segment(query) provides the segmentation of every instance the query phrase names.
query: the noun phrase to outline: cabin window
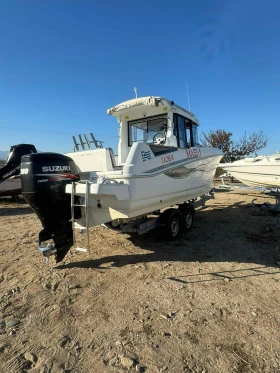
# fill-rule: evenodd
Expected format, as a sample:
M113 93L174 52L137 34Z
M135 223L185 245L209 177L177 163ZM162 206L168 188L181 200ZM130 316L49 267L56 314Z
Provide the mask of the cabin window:
M178 143L178 147L182 148L186 148L186 139L185 122L185 118L181 116L177 116L177 127L178 133L177 137Z
M178 147L183 148L189 148L193 146L197 141L197 137L196 124L195 124L189 119L177 114L174 114L174 134L177 138Z
M198 128L196 124L194 123L192 123L192 128L193 142L193 146L199 146L198 135Z
M164 116L160 116L138 119L140 120L129 121L129 146L132 146L134 142L141 142L154 143L158 140L162 139L162 142L165 142L166 131L167 127L167 115L162 115Z
M191 148L193 145L193 140L192 135L193 137L192 128L193 130L192 125L192 124L191 120L186 119L185 122L186 139L186 146L187 148Z

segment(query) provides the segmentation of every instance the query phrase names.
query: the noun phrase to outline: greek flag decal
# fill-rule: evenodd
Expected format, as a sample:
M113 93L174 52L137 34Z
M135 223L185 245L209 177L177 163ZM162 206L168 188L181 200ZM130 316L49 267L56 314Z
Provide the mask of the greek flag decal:
M142 161L146 161L151 159L151 152L149 151L141 151Z

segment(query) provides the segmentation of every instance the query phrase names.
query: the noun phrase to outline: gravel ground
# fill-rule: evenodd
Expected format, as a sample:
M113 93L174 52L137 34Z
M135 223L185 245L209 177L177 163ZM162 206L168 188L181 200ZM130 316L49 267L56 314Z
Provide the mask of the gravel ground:
M142 236L133 237L100 227L90 228L91 254L77 251L73 248L62 263L46 265L37 247L37 239L40 228L39 220L22 198L18 203L4 198L0 199L0 271L0 372L54 373L58 372L93 373L113 372L178 373L280 373L280 318L279 314L280 256L280 228L276 217L261 212L250 203L255 198L260 202L274 202L271 197L252 190L237 189L232 191L217 191L214 200L208 201L205 207L197 209L194 229L172 243L162 241L154 231ZM78 245L85 245L85 235L78 235Z

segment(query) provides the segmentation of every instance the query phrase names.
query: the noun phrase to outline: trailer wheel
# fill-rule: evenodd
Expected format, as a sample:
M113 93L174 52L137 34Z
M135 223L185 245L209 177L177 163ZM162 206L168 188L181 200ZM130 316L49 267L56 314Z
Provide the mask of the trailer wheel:
M164 211L161 216L160 218L160 222L159 224L161 229L160 230L161 236L168 240L173 240L177 238L180 233L182 224L182 215L180 211L177 209L171 208L169 209Z
M189 204L181 204L179 208L182 214L182 232L187 232L191 230L193 226L195 213L195 209L194 209L193 205Z
M12 194L11 199L13 202L18 202L19 200L20 199L18 195L13 195Z

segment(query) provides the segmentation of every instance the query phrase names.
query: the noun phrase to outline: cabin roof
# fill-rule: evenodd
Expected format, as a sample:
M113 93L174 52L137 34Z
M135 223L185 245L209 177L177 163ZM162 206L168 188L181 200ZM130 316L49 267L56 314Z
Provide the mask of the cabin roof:
M168 100L164 98L153 96L147 96L145 97L141 97L129 100L121 103L107 110L107 114L117 116L120 112L135 108L142 106L157 107L163 106L168 108L166 110L176 112L185 116L189 118L198 124L198 121L194 114L187 110L177 105L172 101Z

